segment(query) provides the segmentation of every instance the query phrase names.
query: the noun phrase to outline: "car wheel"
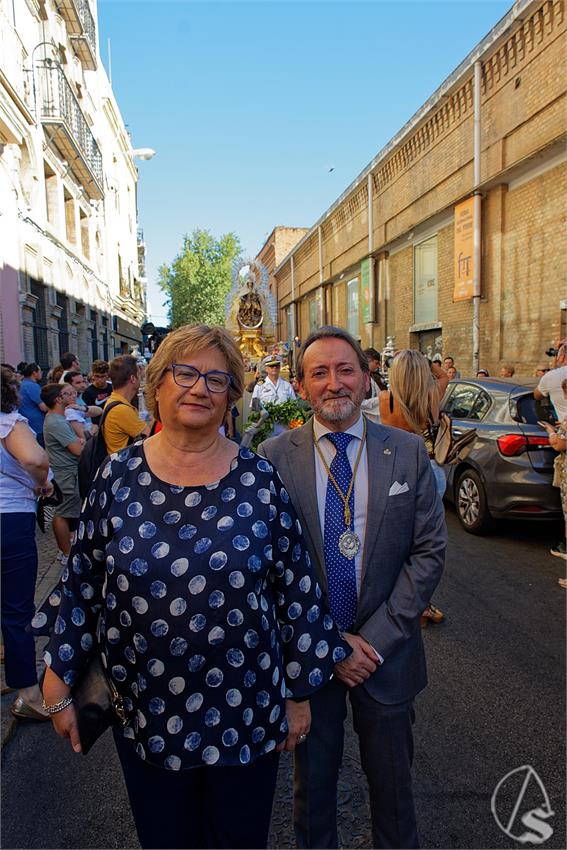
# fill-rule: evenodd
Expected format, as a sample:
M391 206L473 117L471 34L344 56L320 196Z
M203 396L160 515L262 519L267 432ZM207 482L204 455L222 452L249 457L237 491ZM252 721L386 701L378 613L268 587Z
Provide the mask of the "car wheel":
M455 503L458 519L465 530L472 534L484 534L490 529L491 519L487 504L485 489L478 474L473 469L467 469L460 476L457 483Z

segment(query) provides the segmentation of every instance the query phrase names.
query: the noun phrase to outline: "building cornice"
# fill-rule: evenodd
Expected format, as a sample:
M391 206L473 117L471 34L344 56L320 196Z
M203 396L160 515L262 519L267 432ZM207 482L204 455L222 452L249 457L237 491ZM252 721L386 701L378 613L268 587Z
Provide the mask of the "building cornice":
M381 164L397 150L419 128L442 101L453 93L472 72L474 63L482 60L508 37L513 26L522 22L524 16L542 4L540 0L518 0L513 6L475 47L398 132L379 152L374 158L315 223L303 237L277 266L272 274L277 275L290 259L314 234L349 196L359 189L376 167Z

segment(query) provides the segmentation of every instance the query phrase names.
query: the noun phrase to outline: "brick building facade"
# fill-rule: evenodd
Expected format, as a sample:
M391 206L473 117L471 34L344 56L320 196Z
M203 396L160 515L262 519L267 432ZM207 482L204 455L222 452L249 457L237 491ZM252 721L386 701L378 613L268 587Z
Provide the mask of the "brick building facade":
M364 345L382 349L391 335L397 348L412 346L429 353L451 354L464 373L473 370L473 300L455 300L455 267L459 252L455 242L455 208L475 194L480 198L478 363L494 373L503 359L515 361L517 374L532 374L537 364L545 361L544 349L567 332L567 243L565 225L567 188L566 29L564 0L518 1L503 18L314 225L275 269L282 338L304 337L316 324L333 323L348 327ZM480 127L475 178L475 115Z
M277 282L274 276L275 269L308 231L308 228L300 227L291 227L277 226L270 233L255 259L266 268L269 276L268 284L272 293L277 301ZM276 339L282 340L282 318L278 310L278 319L276 331Z

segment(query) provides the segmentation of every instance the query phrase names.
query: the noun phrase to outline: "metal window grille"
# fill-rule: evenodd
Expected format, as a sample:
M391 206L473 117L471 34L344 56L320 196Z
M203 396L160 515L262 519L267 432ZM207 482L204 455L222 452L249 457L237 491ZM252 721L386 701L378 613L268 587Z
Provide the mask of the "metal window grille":
M61 316L58 319L58 336L59 352L60 356L69 351L69 336L68 313L68 298L61 293L57 292L56 295L56 304L62 308Z
M33 328L34 361L41 367L42 371L46 372L50 369L48 343L48 331L46 307L46 287L35 280L31 280L31 294L37 297L37 301L34 311Z
M90 319L94 326L90 330L90 336L91 354L92 360L98 359L98 340L97 325L98 315L96 310L90 309Z

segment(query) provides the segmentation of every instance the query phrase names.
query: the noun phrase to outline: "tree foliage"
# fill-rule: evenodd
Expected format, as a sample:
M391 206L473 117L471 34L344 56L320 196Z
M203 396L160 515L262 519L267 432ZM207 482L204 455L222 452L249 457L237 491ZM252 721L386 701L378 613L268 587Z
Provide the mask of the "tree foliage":
M191 234L184 236L182 249L170 265L164 264L159 268L159 285L166 294L169 302L169 319L172 327L176 328L188 323L201 322L214 325L223 325L225 320L224 306L226 296L231 286L231 271L233 262L240 252L240 243L238 237L233 233L226 234L217 239L207 230L195 229Z

